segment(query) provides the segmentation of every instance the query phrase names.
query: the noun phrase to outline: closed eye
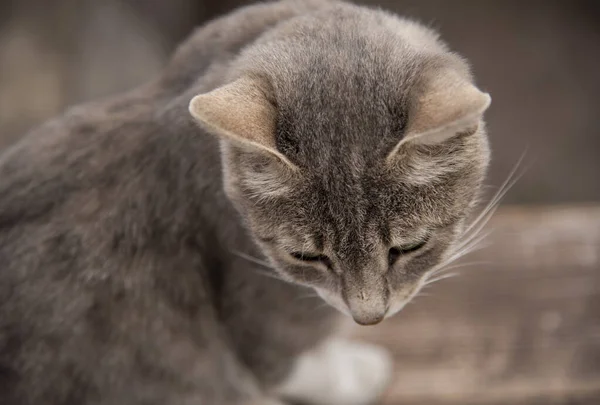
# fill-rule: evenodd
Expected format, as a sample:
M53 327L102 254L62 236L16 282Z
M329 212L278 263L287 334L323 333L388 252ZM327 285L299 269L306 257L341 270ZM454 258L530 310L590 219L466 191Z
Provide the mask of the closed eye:
M397 260L400 256L412 253L419 250L427 244L428 238L416 243L404 245L399 246L390 248L388 254L388 262L391 267Z
M320 263L325 265L330 268L331 262L328 256L321 254L315 254L296 252L289 254L296 260L309 263Z

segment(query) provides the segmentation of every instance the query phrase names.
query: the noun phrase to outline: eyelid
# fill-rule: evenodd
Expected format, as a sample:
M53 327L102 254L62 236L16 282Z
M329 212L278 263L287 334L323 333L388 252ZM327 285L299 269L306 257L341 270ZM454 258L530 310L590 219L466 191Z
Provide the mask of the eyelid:
M293 252L289 255L296 260L308 263L322 263L330 267L331 263L329 257L325 255L321 254L314 253L298 252Z
M420 245L423 246L428 243L430 239L430 235L427 235L422 238L418 240L412 241L414 242L404 244L402 245L398 245L401 247L406 247L410 248L414 246Z
M411 239L408 241L403 241L400 243L396 243L392 244L393 247L402 249L402 248L406 247L410 247L414 245L424 244L428 243L431 239L432 235L431 234L427 234L422 237L418 239Z
M393 266L398 259L402 256L411 254L421 250L428 243L431 238L431 233L418 242L414 242L410 244L399 245L393 246L389 249L388 254L388 265Z

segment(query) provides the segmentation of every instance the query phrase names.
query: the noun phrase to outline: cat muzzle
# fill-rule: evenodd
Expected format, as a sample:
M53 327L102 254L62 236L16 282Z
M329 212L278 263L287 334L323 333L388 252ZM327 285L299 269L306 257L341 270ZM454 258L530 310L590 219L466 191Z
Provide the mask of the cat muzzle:
M385 297L379 295L383 294L375 294L375 296L370 296L363 293L360 293L346 298L347 304L351 314L355 322L360 325L374 325L379 323L384 319L388 309Z

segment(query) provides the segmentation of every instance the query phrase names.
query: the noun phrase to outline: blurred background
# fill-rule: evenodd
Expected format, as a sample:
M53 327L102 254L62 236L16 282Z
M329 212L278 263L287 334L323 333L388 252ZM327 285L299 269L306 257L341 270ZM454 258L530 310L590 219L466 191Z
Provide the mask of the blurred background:
M360 1L415 18L439 30L451 47L471 60L480 87L492 94L493 102L487 117L494 155L488 184L500 185L525 150L527 171L504 199L517 207L506 210L493 222L500 231L493 249L478 258L485 268L476 275L449 281L427 300L402 312L397 322L362 334L392 347L402 370L387 402L407 404L600 404L600 209L600 26L600 1L513 0L493 1L469 0ZM176 45L197 25L247 2L225 0L0 0L0 150L11 144L31 128L64 110L67 106L130 89L158 74Z

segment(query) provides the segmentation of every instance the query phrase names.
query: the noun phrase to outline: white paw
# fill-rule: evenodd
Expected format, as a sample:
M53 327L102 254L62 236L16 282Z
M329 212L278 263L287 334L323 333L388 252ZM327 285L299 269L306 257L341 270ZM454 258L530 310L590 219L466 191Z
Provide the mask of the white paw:
M298 359L292 372L288 378L276 391L280 395L286 398L314 405L367 405L376 400L384 391L391 378L393 370L391 356L385 349L377 346L334 339L327 342L316 350L306 353Z

